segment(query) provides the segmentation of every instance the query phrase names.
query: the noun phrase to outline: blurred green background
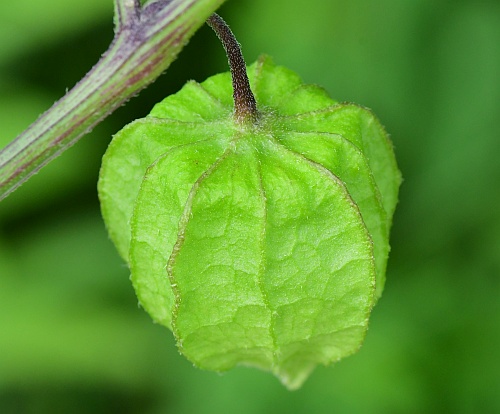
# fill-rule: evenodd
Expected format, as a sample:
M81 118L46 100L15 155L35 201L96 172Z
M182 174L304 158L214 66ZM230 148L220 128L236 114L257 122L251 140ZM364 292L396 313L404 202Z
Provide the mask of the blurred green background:
M125 267L108 239L99 213L96 186L100 160L112 135L133 119L145 116L156 102L179 89L187 79L201 80L228 67L221 47L210 29L202 27L169 70L157 82L120 109L77 144L0 204L0 413L264 413L500 413L500 130L500 5L499 1L453 0L307 0L229 0L220 10L237 35L249 63L264 51L278 62L298 72L306 82L322 84L335 99L357 102L373 109L391 133L404 179L392 233L392 247L385 293L373 312L367 339L360 352L330 368L319 367L299 392L287 392L272 375L241 367L223 375L197 370L177 353L170 331L153 324L145 312L139 308ZM112 1L17 0L0 2L0 147L8 143L89 70L113 38Z

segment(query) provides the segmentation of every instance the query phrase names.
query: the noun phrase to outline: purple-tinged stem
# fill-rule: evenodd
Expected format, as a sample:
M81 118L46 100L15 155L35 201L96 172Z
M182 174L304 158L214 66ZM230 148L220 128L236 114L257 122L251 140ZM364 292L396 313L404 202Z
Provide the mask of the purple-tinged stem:
M4 198L53 159L89 132L103 119L153 81L164 72L190 38L212 12L224 2L224 0L153 0L142 6L138 0L115 0L115 37L108 50L90 72L71 90L36 121L0 152L0 200Z

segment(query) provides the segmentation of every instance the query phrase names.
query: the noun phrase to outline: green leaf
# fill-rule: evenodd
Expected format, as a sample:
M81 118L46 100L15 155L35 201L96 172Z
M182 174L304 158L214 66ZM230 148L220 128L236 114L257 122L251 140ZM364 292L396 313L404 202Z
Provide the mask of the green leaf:
M114 137L103 159L99 182L99 191L102 213L105 220L111 237L123 259L128 261L128 253L130 242L130 219L141 182L148 167L161 155L175 147L194 142L207 140L207 134L216 135L220 130L219 125L208 126L202 131L196 123L185 123L148 117L148 118L135 121L127 126Z
M356 351L364 340L371 308L382 292L389 249L389 230L401 180L388 136L373 115L361 106L333 102L320 87L302 84L297 75L263 57L249 68L249 78L257 100L260 117L256 124L240 124L234 121L230 74L215 75L201 84L189 82L181 91L155 106L150 115L129 125L116 135L104 158L99 187L103 215L114 243L131 268L133 284L142 305L155 320L173 330L180 351L198 367L222 372L242 363L271 371L291 390L300 386L317 364L330 364Z
M169 327L171 326L173 295L165 268L173 251L181 237L179 228L186 206L193 196L193 190L203 176L224 152L223 146L211 141L202 141L189 145L179 146L163 155L148 169L141 187L132 221L133 238L130 251L130 262L133 282L141 302L155 320Z

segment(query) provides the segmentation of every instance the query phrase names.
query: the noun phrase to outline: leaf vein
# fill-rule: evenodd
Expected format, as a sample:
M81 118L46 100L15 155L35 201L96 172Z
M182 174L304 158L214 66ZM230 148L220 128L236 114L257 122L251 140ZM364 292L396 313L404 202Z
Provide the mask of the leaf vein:
M177 282L174 273L175 261L184 243L185 237L185 232L191 216L194 199L203 181L209 177L234 150L230 147L196 180L190 190L184 206L183 211L179 220L179 228L177 238L167 263L166 270L174 296L174 306L172 312L172 330L178 345L182 343L182 340L178 331L176 324L178 314L178 310L181 300L181 296Z
M260 192L264 214L263 223L261 233L261 241L262 257L259 272L257 277L257 281L262 295L263 301L266 307L270 312L270 321L269 332L273 346L272 355L273 353L273 365L277 365L277 357L278 349L277 340L275 332L275 325L276 317L269 300L268 293L266 292L263 280L266 269L266 248L267 226L267 217L268 213L267 206L267 200L261 165L259 160L257 158L257 165L259 177Z

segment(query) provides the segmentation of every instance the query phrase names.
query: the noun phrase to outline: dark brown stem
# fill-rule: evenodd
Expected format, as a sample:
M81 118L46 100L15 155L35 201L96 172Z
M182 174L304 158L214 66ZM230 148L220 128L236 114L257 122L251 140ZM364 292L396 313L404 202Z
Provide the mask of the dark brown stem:
M241 48L234 35L224 20L218 15L214 13L208 18L207 23L215 32L222 43L227 55L232 78L234 103L235 109L235 119L239 122L255 121L258 115L255 98L251 90L247 74L245 62L241 50Z

